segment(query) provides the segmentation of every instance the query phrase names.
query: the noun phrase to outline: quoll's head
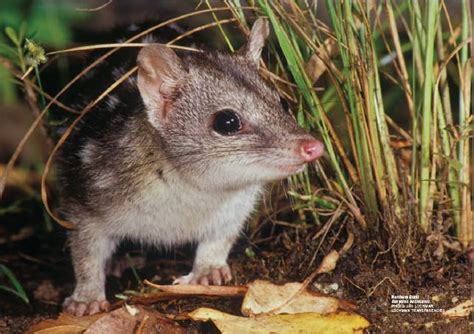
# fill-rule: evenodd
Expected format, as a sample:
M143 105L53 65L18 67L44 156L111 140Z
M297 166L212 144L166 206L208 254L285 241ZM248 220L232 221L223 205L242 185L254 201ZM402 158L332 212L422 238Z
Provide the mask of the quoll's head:
M216 52L190 53L180 57L170 48L160 45L151 45L142 49L138 56L138 86L150 122L156 130L163 144L163 149L173 168L181 173L183 177L207 187L224 188L233 188L280 179L303 170L305 164L321 157L324 151L323 144L298 127L286 104L274 89L270 88L259 75L258 70L261 52L269 32L268 21L259 18L252 28L248 42L239 52L233 55Z

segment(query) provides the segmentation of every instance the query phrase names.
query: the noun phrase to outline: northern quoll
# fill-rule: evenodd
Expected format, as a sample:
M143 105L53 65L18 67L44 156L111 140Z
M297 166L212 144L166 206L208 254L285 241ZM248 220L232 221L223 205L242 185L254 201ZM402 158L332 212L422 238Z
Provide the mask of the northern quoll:
M121 85L86 115L62 148L57 167L63 192L63 215L77 227L69 235L76 282L73 294L64 301L64 310L75 315L93 314L108 308L105 292L105 265L121 240L127 239L146 244L169 247L189 242L198 244L192 272L175 280L176 284L221 284L230 282L232 275L227 260L229 252L256 203L265 184L302 171L305 164L322 156L323 145L299 127L275 91L264 82L257 72L261 53L270 28L265 19L258 19L253 26L247 43L236 55L217 52L183 52L179 55L165 45L151 44L141 49L136 60L139 72ZM117 68L100 75L111 76L126 72ZM105 78L89 79L91 85Z

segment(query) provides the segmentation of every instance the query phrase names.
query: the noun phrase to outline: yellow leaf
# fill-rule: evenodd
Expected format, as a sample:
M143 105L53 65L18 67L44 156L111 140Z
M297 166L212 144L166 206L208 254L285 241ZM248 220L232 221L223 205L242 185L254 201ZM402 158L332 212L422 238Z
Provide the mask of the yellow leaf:
M472 300L468 300L450 309L443 312L442 315L449 318L468 317L471 312L472 312L473 304Z
M366 319L359 315L346 312L341 312L324 315L316 313L283 314L275 315L264 315L253 318L239 317L208 308L200 308L189 314L192 319L201 321L212 320L219 330L224 334L235 334L246 333L250 334L261 333L269 333L288 334L301 333L324 334L362 334L364 329L368 327L369 323Z

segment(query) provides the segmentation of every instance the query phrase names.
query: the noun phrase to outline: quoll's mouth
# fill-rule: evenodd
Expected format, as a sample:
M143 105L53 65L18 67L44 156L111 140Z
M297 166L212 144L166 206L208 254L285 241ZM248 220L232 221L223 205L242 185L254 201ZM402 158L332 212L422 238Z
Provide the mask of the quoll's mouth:
M299 173L303 171L306 165L306 163L301 163L297 164L293 164L280 166L279 169L286 174L291 175Z
M307 163L314 161L320 158L324 155L324 146L322 142L306 135L305 137L294 140L288 141L282 151L278 150L280 157L267 162L262 165L263 168L271 170L278 171L279 178L299 173L303 171Z
M304 161L305 162L310 162L315 160L318 159L323 156L324 152L324 146L322 142L318 140L314 139L307 139L300 141L299 155Z
M288 163L284 163L278 166L279 170L288 175L296 174L303 171L307 163L311 162L318 159L322 157L324 153L324 146L322 142L316 139L310 138L296 141L295 149L293 150L294 154L292 161Z

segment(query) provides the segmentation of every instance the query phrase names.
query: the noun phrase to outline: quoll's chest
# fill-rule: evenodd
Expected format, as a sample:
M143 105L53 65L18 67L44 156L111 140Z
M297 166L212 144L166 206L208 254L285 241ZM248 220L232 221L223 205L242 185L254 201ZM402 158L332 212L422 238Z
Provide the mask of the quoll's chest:
M182 243L202 240L216 233L226 234L226 230L236 231L240 229L243 222L254 207L260 188L256 187L229 193L202 191L175 180L171 183L159 181L150 182L133 196L122 209L114 214L114 223L116 227L113 232L117 237L134 239L142 242L167 246L171 246Z

